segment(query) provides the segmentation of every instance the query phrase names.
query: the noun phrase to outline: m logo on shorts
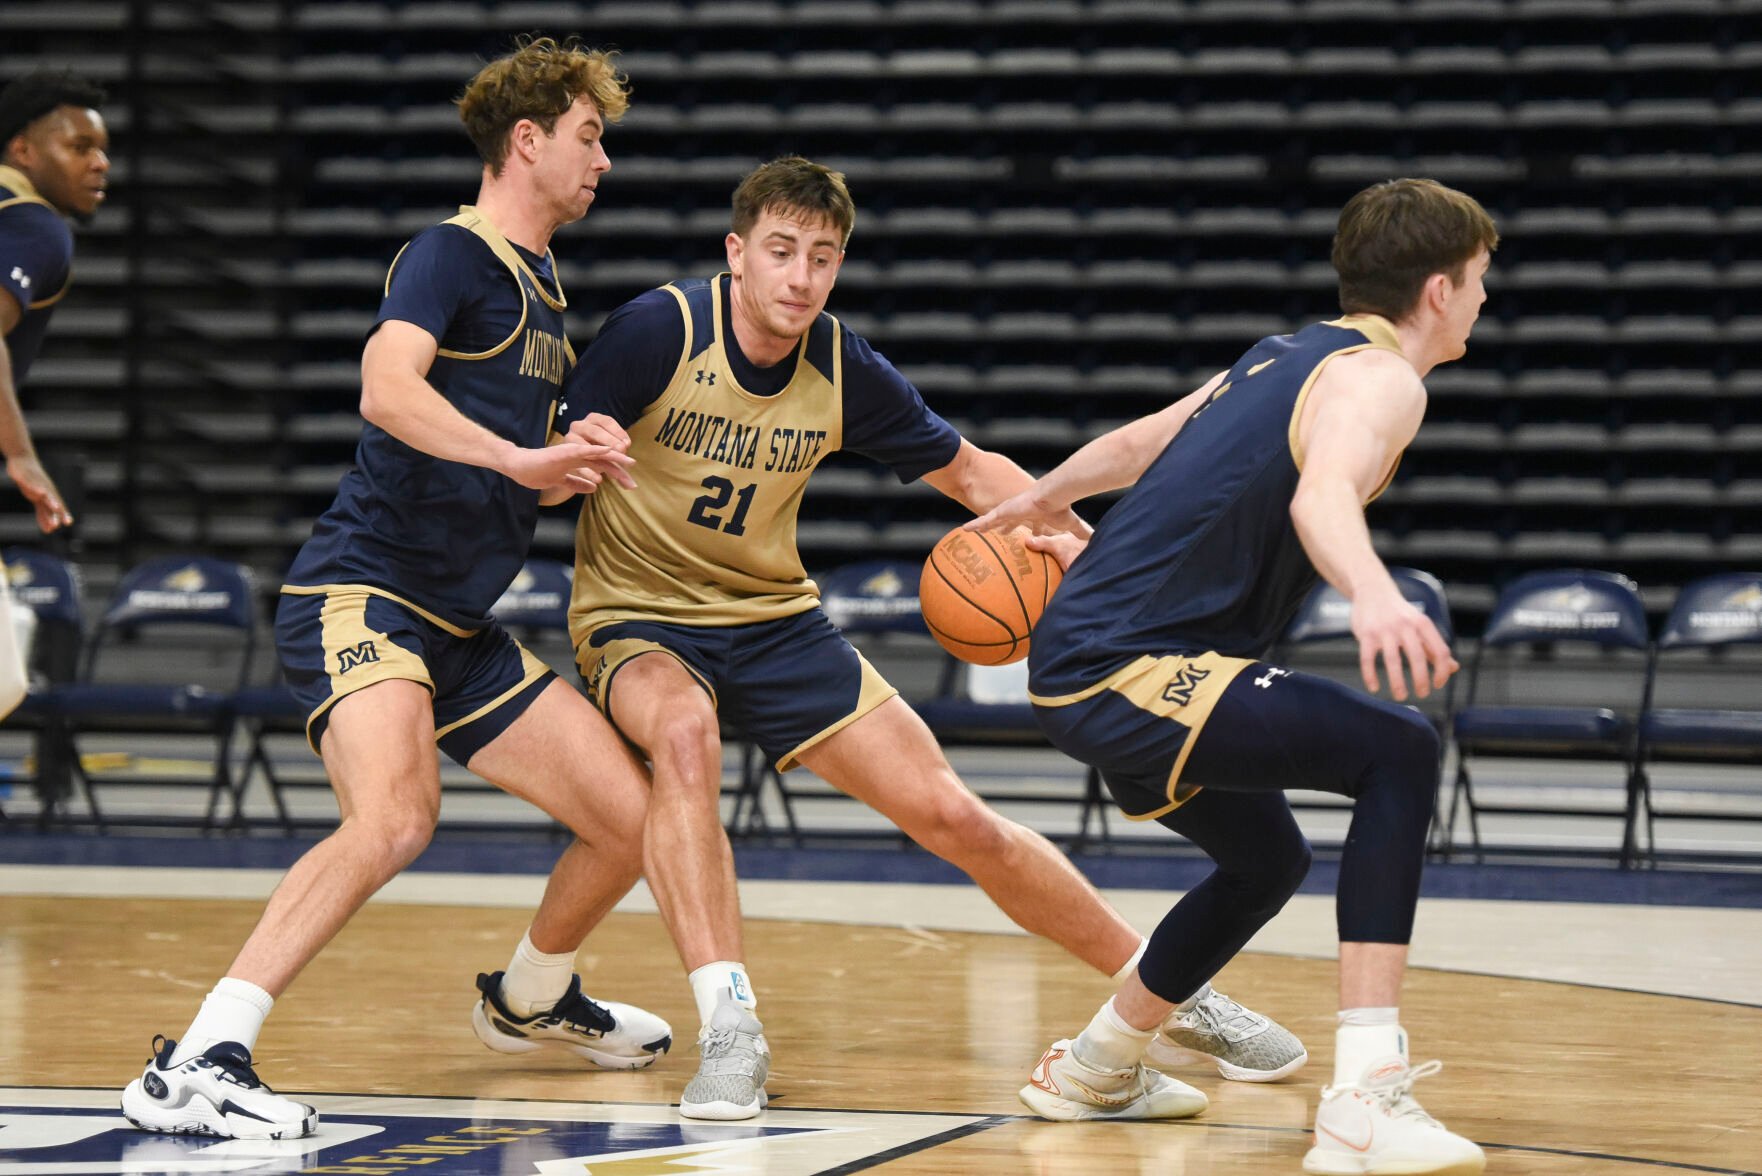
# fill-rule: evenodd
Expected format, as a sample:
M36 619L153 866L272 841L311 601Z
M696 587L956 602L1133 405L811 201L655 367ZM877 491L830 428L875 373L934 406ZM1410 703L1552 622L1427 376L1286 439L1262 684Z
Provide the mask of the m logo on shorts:
M379 662L379 658L374 641L368 640L360 643L351 648L341 650L338 654L339 665L337 673L342 674L362 664Z
M1162 693L1163 700L1184 707L1190 703L1193 692L1202 681L1209 676L1211 671L1182 666L1177 672L1176 677L1169 682Z

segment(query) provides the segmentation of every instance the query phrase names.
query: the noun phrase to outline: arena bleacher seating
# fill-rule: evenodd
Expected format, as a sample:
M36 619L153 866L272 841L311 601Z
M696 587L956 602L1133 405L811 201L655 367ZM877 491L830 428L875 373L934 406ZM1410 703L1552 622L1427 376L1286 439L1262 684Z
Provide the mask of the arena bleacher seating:
M85 0L0 6L0 79L47 62L73 64L113 88L114 199L80 235L77 277L26 395L41 448L85 454L87 488L76 554L99 600L124 566L193 549L250 566L271 590L352 456L360 347L390 259L405 238L473 196L477 169L449 101L478 63L524 31L568 35L623 49L636 103L606 140L615 166L590 217L555 240L578 349L615 305L660 282L719 269L730 188L757 161L793 150L845 169L860 206L833 310L885 352L966 435L1039 471L1088 439L1199 384L1257 337L1336 312L1327 249L1338 205L1364 184L1419 173L1471 190L1495 214L1504 237L1468 358L1432 374L1427 424L1370 519L1383 557L1439 576L1463 636L1478 634L1501 588L1526 572L1571 565L1610 569L1639 583L1655 630L1684 583L1762 562L1762 210L1738 195L1762 176L1762 101L1749 83L1762 63L1751 0L747 0L198 3ZM960 509L857 458L834 456L809 489L799 534L807 567L922 556ZM572 520L562 509L541 518L536 554L567 559ZM0 515L0 543L27 539L28 515Z

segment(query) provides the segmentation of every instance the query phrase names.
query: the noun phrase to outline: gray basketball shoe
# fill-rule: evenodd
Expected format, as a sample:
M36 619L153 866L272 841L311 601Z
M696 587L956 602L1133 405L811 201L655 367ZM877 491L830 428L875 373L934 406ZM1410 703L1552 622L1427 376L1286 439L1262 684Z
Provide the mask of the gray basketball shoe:
M755 1117L768 1103L764 1086L769 1072L770 1054L761 1023L744 1007L734 1002L731 994L725 991L708 1024L700 1032L698 1043L701 1055L700 1068L684 1090L679 1112L690 1119L735 1120Z
M1144 1059L1150 1066L1165 1067L1211 1061L1225 1079L1244 1082L1272 1082L1293 1074L1305 1065L1308 1055L1300 1041L1280 1024L1243 1006L1207 985L1193 1008L1185 1012L1176 1010L1163 1022Z

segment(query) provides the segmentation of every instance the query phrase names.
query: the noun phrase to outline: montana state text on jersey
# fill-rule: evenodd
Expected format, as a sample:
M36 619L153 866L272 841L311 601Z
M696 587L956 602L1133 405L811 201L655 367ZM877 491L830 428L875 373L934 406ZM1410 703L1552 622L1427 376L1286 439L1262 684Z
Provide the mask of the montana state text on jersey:
M613 620L646 620L705 626L739 625L791 616L815 607L818 591L803 569L796 545L796 516L809 475L826 456L838 450L856 451L888 465L902 481L911 481L952 461L962 442L955 429L926 407L916 389L885 360L832 316L822 312L791 356L770 368L756 368L743 356L728 327L729 277L681 281L641 295L614 312L567 381L556 427L560 431L592 410L611 416L629 431L638 490L597 493L584 499L577 535L578 567L570 616L576 639Z

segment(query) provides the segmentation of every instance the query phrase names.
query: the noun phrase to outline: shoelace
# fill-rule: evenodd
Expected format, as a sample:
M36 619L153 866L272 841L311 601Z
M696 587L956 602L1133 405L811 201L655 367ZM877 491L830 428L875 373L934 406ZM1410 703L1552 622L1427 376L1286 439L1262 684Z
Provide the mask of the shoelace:
M572 976L569 988L553 1008L541 1018L542 1022L605 1034L616 1029L616 1021L608 1009L586 997L581 991L580 976Z
M545 1019L573 1028L605 1034L616 1029L616 1020L605 1007L577 993L572 1000L564 1000L554 1007Z
M1430 1126L1442 1128L1442 1124L1430 1116L1412 1096L1412 1088L1416 1080L1431 1076L1441 1071L1442 1061L1434 1059L1401 1072L1384 1083L1365 1088L1368 1092L1396 1118L1416 1118Z
M735 1029L706 1029L700 1036L697 1045L703 1061L700 1072L712 1075L732 1074L750 1076L750 1068L756 1066L758 1053L755 1036ZM738 1051L742 1036L754 1042L743 1051Z
M1221 1032L1225 1029L1246 1030L1255 1027L1259 1020L1258 1016L1220 992L1213 990L1195 1006L1195 1010L1213 1031Z

